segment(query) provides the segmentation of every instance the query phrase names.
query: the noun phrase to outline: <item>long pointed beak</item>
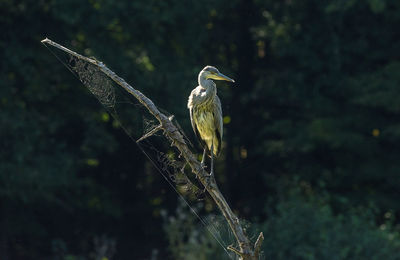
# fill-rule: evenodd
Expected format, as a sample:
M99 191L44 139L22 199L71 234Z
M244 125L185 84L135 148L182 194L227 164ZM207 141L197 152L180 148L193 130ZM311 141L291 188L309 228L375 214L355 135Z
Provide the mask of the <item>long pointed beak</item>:
M223 80L231 82L235 82L234 80L221 73L217 73L219 74L214 75L214 79L219 80Z

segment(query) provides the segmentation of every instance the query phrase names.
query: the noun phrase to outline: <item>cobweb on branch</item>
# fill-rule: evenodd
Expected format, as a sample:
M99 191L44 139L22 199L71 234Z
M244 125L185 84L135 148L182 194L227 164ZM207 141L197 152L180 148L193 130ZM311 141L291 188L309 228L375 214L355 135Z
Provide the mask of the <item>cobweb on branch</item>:
M71 56L69 62L72 70L76 72L80 80L99 101L116 119L119 123L121 128L134 140L136 140L139 132L136 126L132 126L135 119L127 115L129 109L139 109L142 114L142 136L146 136L159 126L158 121L153 116L149 114L145 108L132 97L120 90L118 85L116 84L96 66L85 61ZM184 160L176 156L176 151L173 149L168 149L167 153L159 151L163 148L156 148L156 143L161 143L158 141L154 141L154 137L161 137L160 132L154 132L148 137L146 141L142 141L138 144L151 158L160 170L174 183L178 186L180 192L187 194L192 193L200 198L202 191L196 186L192 182L186 175ZM184 137L183 129L178 126ZM168 116L173 116L164 111L162 111ZM127 121L126 117L130 117ZM191 142L186 138L189 143Z
M113 83L110 78L100 71L99 71L98 67L85 61L84 61L70 55L69 65L70 63L72 70L76 72L80 80L99 101L103 105L107 108L111 108L115 106L116 98Z

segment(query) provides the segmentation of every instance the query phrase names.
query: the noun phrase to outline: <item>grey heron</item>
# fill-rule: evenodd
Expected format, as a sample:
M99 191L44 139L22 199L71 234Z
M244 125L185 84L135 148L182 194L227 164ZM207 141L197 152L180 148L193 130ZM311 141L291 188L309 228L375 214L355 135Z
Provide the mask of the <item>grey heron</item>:
M217 157L221 150L223 131L223 120L221 104L220 100L217 95L217 90L216 85L213 80L222 80L234 82L234 80L224 75L218 71L218 69L212 66L207 66L202 70L201 70L198 76L198 82L199 86L192 90L191 94L190 94L187 106L190 111L190 118L193 129L197 138L204 149L201 164L204 167L205 158L208 150L211 160L211 170L210 175L214 173L213 164L214 156Z

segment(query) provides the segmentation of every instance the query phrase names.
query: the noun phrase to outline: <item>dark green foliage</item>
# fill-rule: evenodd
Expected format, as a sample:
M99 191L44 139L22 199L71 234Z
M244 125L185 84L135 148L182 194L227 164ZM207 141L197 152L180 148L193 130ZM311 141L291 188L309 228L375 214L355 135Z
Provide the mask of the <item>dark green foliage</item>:
M203 218L204 223L200 222L198 218L190 211L183 201L179 201L176 211L172 214L163 213L164 217L164 231L169 243L169 250L172 256L172 259L181 260L187 260L194 259L198 260L217 259L229 259L228 254L233 258L230 259L235 259L233 253L228 253L222 249L234 243L234 238L226 222L222 216L220 217L214 215L210 215ZM203 204L199 204L199 206L194 209L198 212Z
M375 215L370 209L352 210L335 216L326 200L316 196L311 199L306 199L298 192L293 192L289 197L282 201L278 202L275 208L269 205L266 209L268 216L267 220L259 224L248 227L247 231L250 236L256 236L261 230L265 236L262 259L272 259L276 260L291 259L306 260L319 259L330 260L363 259L400 259L400 246L399 233L391 227L389 214L386 223L378 227L371 221ZM170 249L175 259L230 259L218 245L203 225L199 225L188 209L178 208L176 213L168 218L165 225L165 230L170 242ZM221 236L226 243L231 243L233 238L221 229L217 229L216 234ZM221 221L217 219L206 223L208 227L219 226Z
M389 224L383 224L379 229L372 221L374 214L367 214L368 210L348 212L337 216L333 215L331 207L324 201L304 201L304 199L294 197L278 204L275 213L270 216L266 222L258 228L267 234L263 249L266 259L305 259L309 260L314 259L338 260L351 259L399 259L400 255L399 250L400 246L398 233L391 229Z
M97 58L153 100L157 105L173 114L189 137L193 137L186 106L188 94L197 84L197 73L207 64L214 65L237 82L232 88L222 83L217 85L225 116L223 150L216 166L217 180L229 202L242 218L265 224L266 243L265 253L278 258L280 253L288 259L323 259L336 256L346 259L368 258L367 253L381 259L396 259L397 255L391 254L392 242L384 243L387 233L378 230L390 212L394 229L398 223L399 207L400 133L400 61L400 2L395 0L275 1L244 0L166 1L146 0L132 1L2 0L0 4L0 76L0 259L72 259L76 257L92 259L99 254L100 244L117 246L106 255L118 259L148 259L157 248L159 258L164 259L171 255L166 237L162 232L161 210L172 212L176 205L176 195L117 123L86 89L39 41L47 37L85 55ZM280 201L294 181L311 197L326 193L330 199L322 203ZM134 105L120 104L117 109L137 138L141 135L142 111ZM267 214L263 208L267 203L278 211ZM325 232L305 233L304 226ZM375 212L366 216L355 209ZM296 238L305 243L294 245ZM360 241L359 250L354 240ZM394 235L393 244L399 243Z

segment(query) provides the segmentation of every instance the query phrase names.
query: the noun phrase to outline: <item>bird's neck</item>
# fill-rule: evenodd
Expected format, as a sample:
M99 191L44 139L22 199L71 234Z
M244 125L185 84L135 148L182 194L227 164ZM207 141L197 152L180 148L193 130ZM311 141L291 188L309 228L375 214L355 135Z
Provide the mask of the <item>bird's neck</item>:
M212 97L216 95L217 93L216 85L212 80L208 79L204 78L206 77L199 76L199 77L198 81L200 86L206 89L206 95L210 97Z

